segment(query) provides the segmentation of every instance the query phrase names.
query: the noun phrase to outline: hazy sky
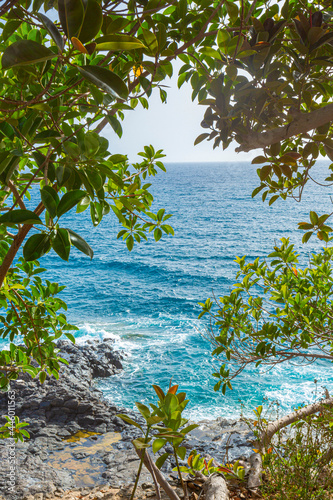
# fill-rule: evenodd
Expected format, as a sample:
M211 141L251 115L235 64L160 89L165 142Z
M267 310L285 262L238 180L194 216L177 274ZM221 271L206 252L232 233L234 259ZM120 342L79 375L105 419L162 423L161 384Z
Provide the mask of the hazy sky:
M175 70L175 76L171 79L166 80L163 84L169 85L167 103L161 103L157 88L149 99L149 110L144 110L139 104L134 111L127 111L123 123L123 135L120 140L109 126L104 132L110 143L110 152L128 154L130 161L137 161L136 154L143 150L143 146L151 144L157 149L163 149L166 155L165 162L210 162L235 160L239 161L250 160L259 154L260 149L250 153L236 154L233 146L224 151L220 147L213 150L213 141L209 142L205 141L194 147L194 141L198 135L207 131L200 126L206 107L191 101L191 86L185 83L181 89L177 89L177 70Z

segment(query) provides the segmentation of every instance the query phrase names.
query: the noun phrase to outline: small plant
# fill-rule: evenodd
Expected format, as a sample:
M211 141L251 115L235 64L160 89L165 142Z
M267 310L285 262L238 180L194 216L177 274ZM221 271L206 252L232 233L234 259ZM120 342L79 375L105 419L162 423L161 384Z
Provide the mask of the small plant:
M186 398L186 392L178 392L178 384L171 387L171 383L166 395L158 385L152 385L159 399L157 404L149 403L150 408L142 403L135 403L138 409L145 421L145 427L139 424L126 415L120 414L119 417L126 422L140 429L143 436L133 440L132 442L140 457L140 462L136 479L131 496L131 500L133 500L143 465L146 449L151 447L154 454L163 449L167 444L171 445L173 452L164 452L156 461L156 466L160 469L170 455L173 454L176 463L176 467L183 490L186 491L181 474L181 468L179 464L179 458L184 461L186 454L186 448L182 445L187 433L199 426L195 424L186 425L189 421L182 417L182 413L189 401Z
M294 422L287 428L279 430L273 437L269 445L264 449L254 449L254 451L261 454L264 474L261 490L263 497L268 500L284 500L288 499L299 500L327 500L333 491L333 469L332 465L333 453L333 410L325 407L321 412L300 419ZM258 440L269 424L269 420L263 417L263 407L259 406L254 411L256 418L252 423L252 429Z
M3 416L7 421L5 425L0 428L0 439L8 438L12 438L16 443L19 440L23 442L24 441L24 437L29 438L30 436L27 430L23 428L29 425L28 423L24 422L20 422L19 417L16 416L12 418L8 416Z
M188 467L184 466L180 467L180 471L191 474L191 475L195 476L196 472L199 472L208 477L213 474L223 474L226 479L237 479L243 482L245 475L245 469L240 465L238 460L234 464L218 465L214 463L214 459L212 458L208 461L194 450L191 452L187 462L188 462Z

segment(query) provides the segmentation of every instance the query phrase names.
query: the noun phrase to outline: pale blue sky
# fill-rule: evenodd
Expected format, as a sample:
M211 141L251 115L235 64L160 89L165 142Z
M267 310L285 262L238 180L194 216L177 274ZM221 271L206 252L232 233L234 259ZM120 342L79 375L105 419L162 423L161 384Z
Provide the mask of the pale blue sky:
M104 130L104 134L110 142L110 152L128 154L130 161L138 161L136 155L146 145L152 144L155 149L163 149L166 155L165 162L190 162L243 161L250 160L259 154L260 149L249 153L236 154L232 145L225 151L220 147L213 150L213 141L209 142L205 141L194 147L193 143L197 136L206 131L200 126L206 107L191 101L191 94L192 90L190 84L184 84L181 89L177 89L177 71L175 67L175 76L162 83L169 85L167 102L162 105L157 88L149 99L149 110L144 110L139 104L134 111L126 112L125 119L122 123L123 129L123 135L120 140L109 126Z

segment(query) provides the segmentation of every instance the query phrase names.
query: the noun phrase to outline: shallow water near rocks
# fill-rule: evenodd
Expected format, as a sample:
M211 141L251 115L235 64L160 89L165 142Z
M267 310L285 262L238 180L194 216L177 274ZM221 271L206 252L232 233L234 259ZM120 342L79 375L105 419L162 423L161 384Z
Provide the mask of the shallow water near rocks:
M121 440L121 434L118 432L108 432L102 435L91 432L80 431L73 436L64 440L67 443L63 450L55 451L51 453L47 462L52 468L60 470L65 469L71 472L71 476L77 487L91 487L95 485L100 478L101 474L106 470L106 466L99 456L99 452L107 453L114 451L113 444Z

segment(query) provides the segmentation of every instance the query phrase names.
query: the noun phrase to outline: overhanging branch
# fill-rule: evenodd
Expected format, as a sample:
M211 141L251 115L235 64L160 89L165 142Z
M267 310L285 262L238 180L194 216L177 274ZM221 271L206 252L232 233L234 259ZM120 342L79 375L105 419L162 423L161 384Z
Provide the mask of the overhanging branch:
M281 429L288 426L293 423L306 417L322 410L327 406L332 407L333 405L333 397L328 397L328 398L301 408L297 410L292 413L285 416L270 423L262 434L260 438L259 445L260 449L265 449L269 444L274 434Z
M276 143L292 137L304 134L329 122L333 121L333 103L331 103L314 111L306 113L301 113L291 122L287 125L269 130L261 133L251 132L246 136L245 135L240 146L236 148L236 152L247 152L259 148L264 148Z

